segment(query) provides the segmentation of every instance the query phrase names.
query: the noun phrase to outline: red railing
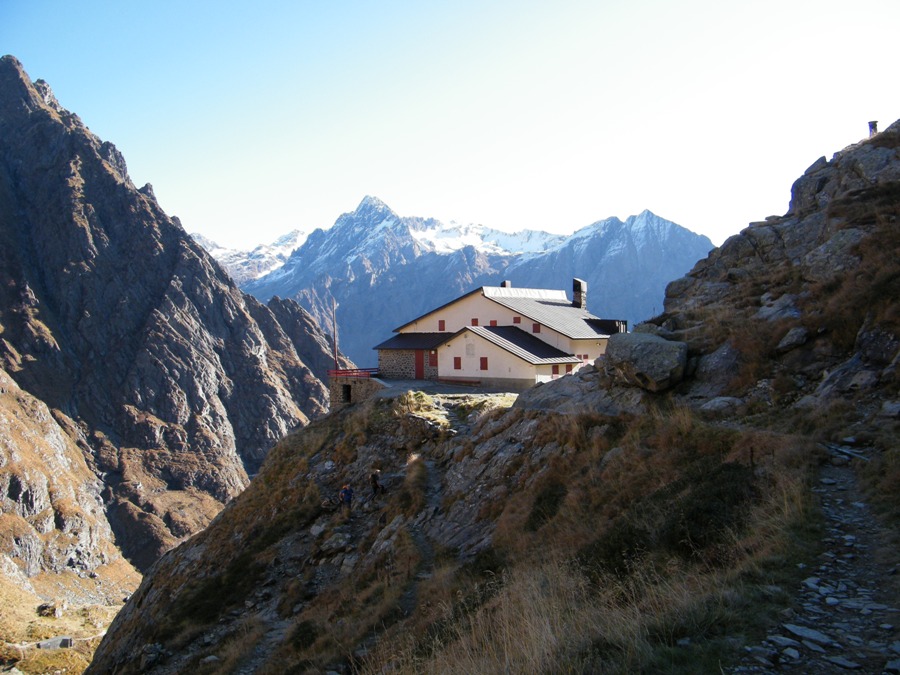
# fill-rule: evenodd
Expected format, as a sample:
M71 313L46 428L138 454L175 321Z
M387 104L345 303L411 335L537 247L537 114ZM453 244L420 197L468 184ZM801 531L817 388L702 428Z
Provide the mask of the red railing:
M330 370L328 372L328 377L368 378L378 374L378 368L365 368L363 369L352 369Z

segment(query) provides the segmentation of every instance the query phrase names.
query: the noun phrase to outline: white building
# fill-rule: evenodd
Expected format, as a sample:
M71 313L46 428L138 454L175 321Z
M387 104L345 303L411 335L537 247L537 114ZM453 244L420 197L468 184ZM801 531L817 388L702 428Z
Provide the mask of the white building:
M378 345L380 377L392 379L435 379L523 389L577 370L603 354L610 334L627 331L626 321L602 319L589 313L586 307L586 283L579 279L573 279L573 300L569 300L564 291L540 289L514 288L506 281L499 287L480 287L395 329L396 336Z

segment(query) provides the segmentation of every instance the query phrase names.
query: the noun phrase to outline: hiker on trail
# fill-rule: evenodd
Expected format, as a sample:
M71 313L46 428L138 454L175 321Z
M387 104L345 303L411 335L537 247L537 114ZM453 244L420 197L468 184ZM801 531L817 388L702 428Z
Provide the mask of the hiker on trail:
M377 469L373 471L370 477L370 481L372 489L372 498L376 497L379 492L384 493L384 486L380 482L380 470Z
M339 494L339 501L345 514L349 517L351 510L353 491L350 484L345 484Z

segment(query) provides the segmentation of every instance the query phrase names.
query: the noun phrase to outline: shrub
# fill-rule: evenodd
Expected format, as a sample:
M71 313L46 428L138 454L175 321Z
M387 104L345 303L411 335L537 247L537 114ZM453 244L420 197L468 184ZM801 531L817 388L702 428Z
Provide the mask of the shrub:
M533 532L540 528L543 524L554 517L557 513L567 493L566 485L562 482L552 479L537 491L531 511L525 523L525 527L527 531Z
M301 620L294 624L291 630L289 640L293 648L299 651L303 651L312 646L320 634L318 627L313 621L307 620Z

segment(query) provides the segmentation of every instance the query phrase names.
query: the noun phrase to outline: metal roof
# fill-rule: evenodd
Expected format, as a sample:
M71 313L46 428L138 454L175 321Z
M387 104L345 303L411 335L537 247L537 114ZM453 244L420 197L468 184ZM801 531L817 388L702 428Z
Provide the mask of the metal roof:
M442 333L401 333L374 347L373 349L380 350L432 350L448 339L453 336L453 333L444 332Z
M613 320L603 320L584 309L574 306L563 290L482 286L420 316L395 329L395 333L463 299L478 293L491 300L519 314L573 339L595 339L605 338L615 331L610 324Z
M469 331L522 359L534 365L547 364L558 364L581 363L581 359L566 353L548 344L531 334L515 326L507 326L479 327L469 326L456 333L453 337Z
M515 289L484 287L485 297L519 314L573 339L588 339L609 337L609 333L601 331L594 322L600 319L584 309L576 307L567 298L564 291L550 291L531 289ZM533 295L505 293L499 293L495 291L514 291L530 291Z

